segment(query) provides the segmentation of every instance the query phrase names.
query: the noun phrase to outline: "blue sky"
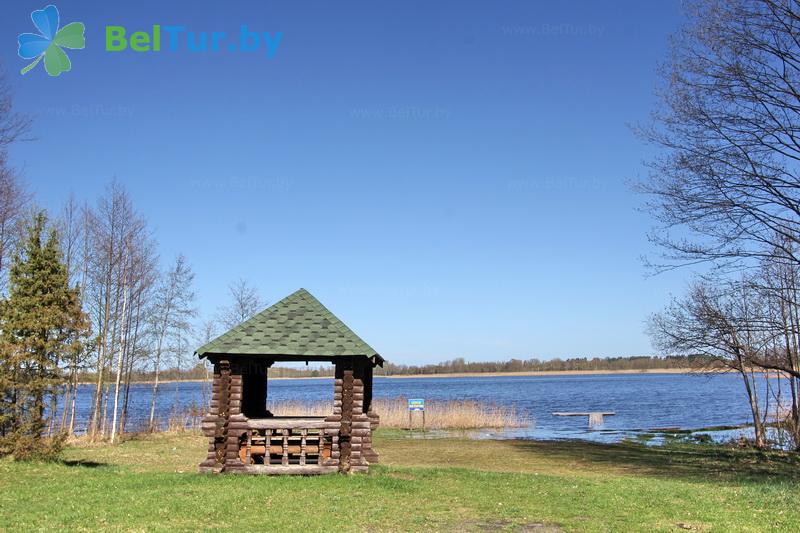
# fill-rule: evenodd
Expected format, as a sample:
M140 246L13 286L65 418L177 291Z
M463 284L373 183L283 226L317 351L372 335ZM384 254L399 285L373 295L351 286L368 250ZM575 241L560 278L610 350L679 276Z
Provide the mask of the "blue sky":
M93 202L114 177L128 188L138 209L153 226L164 264L184 252L195 270L200 316L209 318L226 300L227 285L239 277L249 279L271 303L300 287L307 288L387 358L398 363L420 363L462 356L470 360L539 357L636 355L653 352L643 327L647 316L684 289L690 271L647 277L640 256L654 253L645 236L652 223L628 184L647 175L643 162L654 153L633 135L629 125L646 120L655 102L657 64L666 57L668 37L682 22L679 2L404 1L400 2L82 2L56 1L64 23L85 22L87 49L69 51L73 70L51 79L41 66L21 77L18 71L28 63L16 55L17 34L34 31L29 14L48 2L5 2L0 19L0 57L20 110L34 116L35 141L13 147L12 160L44 208L58 210L70 193ZM149 32L153 24L185 26L189 31L238 33L239 28L283 34L277 53L169 51L112 53L104 51L104 27L112 24Z

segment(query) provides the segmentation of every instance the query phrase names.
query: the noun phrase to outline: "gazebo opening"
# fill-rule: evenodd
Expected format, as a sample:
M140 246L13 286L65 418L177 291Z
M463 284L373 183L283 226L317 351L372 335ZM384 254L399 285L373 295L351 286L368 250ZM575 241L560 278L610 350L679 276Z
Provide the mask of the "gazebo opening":
M249 418L265 418L271 416L266 407L268 400L268 391L267 387L268 377L268 370L266 365L260 365L256 364L251 367L248 372L242 375L242 414Z
M209 441L208 457L199 465L202 472L230 472L280 474L312 474L332 472L366 471L379 457L372 447L372 431L378 426L379 418L371 409L373 368L383 363L383 359L307 291L301 289L198 349L197 356L207 358L214 364L214 377L209 414L203 419L203 430ZM333 364L335 370L332 410L327 416L276 416L267 409L269 398L269 369L277 362L324 362Z

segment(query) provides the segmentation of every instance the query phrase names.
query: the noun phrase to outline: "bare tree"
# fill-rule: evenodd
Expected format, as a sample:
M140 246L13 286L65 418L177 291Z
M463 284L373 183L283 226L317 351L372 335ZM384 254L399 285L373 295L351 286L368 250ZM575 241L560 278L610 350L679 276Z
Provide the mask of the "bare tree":
M655 125L641 130L644 137L664 149L664 155L652 162L653 176L640 187L652 198L649 207L661 224L650 237L664 249L666 262L656 266L663 267L709 261L722 266L755 266L746 260L769 258L775 249L782 249L786 260L797 263L796 247L786 247L787 243L797 244L800 227L800 136L800 8L795 0L695 0L689 4L689 23L674 41L671 59L664 69L665 88L662 92L662 105L655 114ZM684 231L671 231L677 228L690 229L688 236Z
M195 296L192 287L194 274L183 255L179 255L168 272L163 274L153 298L153 304L151 314L151 326L154 338L154 348L153 365L155 373L149 420L149 429L154 431L156 404L158 395L160 372L164 354L170 339L187 335L191 329L190 319L195 315L194 300Z
M127 338L128 325L127 318L130 290L129 249L129 244L125 243L125 249L123 252L123 266L121 286L123 297L121 320L121 340L117 347L117 359L113 414L110 440L112 444L116 441L117 429L117 422L121 382Z
M693 350L715 356L743 375L756 427L756 445L766 445L753 371L757 368L789 375L794 426L800 429L798 354L800 347L800 330L797 271L800 267L800 43L800 4L795 0L690 0L686 27L674 38L671 56L663 71L664 79L659 110L655 111L653 125L639 130L645 138L663 149L662 155L651 162L652 176L639 187L649 196L648 207L660 224L651 234L651 240L661 247L663 258L651 265L658 271L678 266L704 263L712 266L713 277L653 320L654 338L662 347L682 352Z
M755 280L766 305L764 320L766 329L770 331L773 341L772 347L752 360L752 364L769 371L776 371L778 376L782 378L776 382L778 393L775 399L776 420L784 423L794 447L800 449L800 299L800 266L782 259L764 262L761 271ZM789 395L788 414L786 403L780 395L781 385L784 381L788 381ZM775 254L780 255L782 251L778 250Z
M6 79L4 71L0 70L0 163L5 163L8 148L11 144L25 139L30 130L31 122L30 118L14 111L13 98L10 87Z
M0 292L4 293L7 282L7 273L9 260L23 232L24 221L30 197L21 184L14 171L8 167L3 159L4 155L0 152Z
M201 325L198 331L198 335L197 340L200 345L206 344L212 340L217 336L217 323L213 320L205 320Z
M107 389L106 373L110 370L112 359L120 347L125 319L124 293L129 289L128 271L131 258L131 243L147 237L145 221L137 214L127 193L122 186L115 182L110 186L106 195L100 198L96 209L90 213L89 232L88 284L86 301L89 306L95 325L94 330L98 333L95 344L96 366L97 373L90 425L90 436L105 435L107 427L108 398L111 391Z
M764 413L760 406L756 379L758 375L752 363L772 345L772 338L769 328L765 328L763 302L753 284L747 280L723 283L716 279L713 283L699 282L694 285L686 298L674 301L667 310L650 318L650 333L654 342L659 348L669 353L688 354L702 354L740 375L748 398L755 431L755 445L762 449L767 446Z
M6 279L9 260L17 242L23 233L23 221L30 195L24 188L15 172L8 163L8 148L14 143L25 139L25 135L29 132L31 123L29 118L14 111L13 100L11 90L2 71L0 71L0 291L4 291L6 287Z
M68 273L70 286L77 286L82 300L84 295L85 271L83 259L85 259L85 251L86 221L85 209L80 206L73 195L70 196L59 217L55 222L61 242L61 248L65 265ZM78 385L78 372L85 356L85 350L71 352L71 357L69 361L65 361L69 375L63 397L63 405L60 429L72 433ZM55 412L55 397L50 409Z
M212 340L217 336L216 322L213 320L205 320L201 325L197 333L197 341L198 345L202 345L206 344ZM203 405L207 405L210 399L212 383L212 367L207 358L202 359L202 364L205 370L205 382L202 389L202 397Z
M77 284L81 282L81 248L85 234L85 206L81 206L73 194L70 195L55 223L58 230L65 264L68 268L71 284Z
M157 270L157 258L154 246L147 232L141 231L130 235L131 240L126 246L125 254L126 261L123 265L123 296L120 339L117 350L117 363L114 396L114 404L111 433L111 441L114 442L117 434L124 430L123 420L125 415L128 395L129 378L123 384L123 377L128 375L138 354L139 328L142 318L143 307L141 303L143 296L147 297L154 282ZM124 393L122 412L118 415L120 408L120 392Z
M219 322L227 329L232 328L253 316L262 310L265 305L265 303L258 293L256 288L252 287L245 279L241 278L229 286L229 291L231 299L231 303L219 310Z
M119 433L124 433L126 428L132 376L135 365L149 356L152 345L148 342L149 336L143 333L147 330L143 326L146 320L147 307L145 302L151 300L154 281L152 277L146 286L143 286L135 292L132 298L132 311L129 317L130 322L128 329L131 333L130 341L127 345L127 354L125 367L124 392L120 418Z

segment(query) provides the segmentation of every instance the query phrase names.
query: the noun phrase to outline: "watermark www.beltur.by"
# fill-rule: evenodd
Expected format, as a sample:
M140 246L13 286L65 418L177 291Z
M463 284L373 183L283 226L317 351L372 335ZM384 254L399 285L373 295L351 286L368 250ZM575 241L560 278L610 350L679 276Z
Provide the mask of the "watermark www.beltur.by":
M133 117L135 113L135 108L123 105L93 104L74 104L70 106L52 106L40 107L35 110L35 114L39 116L61 116L84 117L127 118Z
M277 191L288 191L292 186L292 180L282 177L249 177L232 176L224 178L201 178L189 180L189 185L194 188L215 190L220 191L230 190Z
M350 110L350 117L356 119L379 120L446 120L450 118L451 114L449 110L440 107L430 108L423 108L415 106L391 106L389 107L367 108L355 108Z
M505 25L500 28L504 35L511 36L548 37L585 37L600 38L604 36L606 29L604 26L599 26L591 24L549 23L544 23L537 25Z
M513 179L506 182L506 188L510 191L523 193L527 192L548 191L575 190L583 190L596 191L607 187L607 184L597 177L569 177L547 177L524 179Z

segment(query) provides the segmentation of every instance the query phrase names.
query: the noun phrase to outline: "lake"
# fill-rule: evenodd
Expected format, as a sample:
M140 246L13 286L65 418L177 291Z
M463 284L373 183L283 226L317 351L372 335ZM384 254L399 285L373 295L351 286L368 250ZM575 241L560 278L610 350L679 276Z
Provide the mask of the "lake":
M432 400L475 400L488 404L512 406L531 421L530 427L501 432L488 430L477 432L478 436L497 438L514 437L541 439L580 438L601 441L614 441L661 428L692 430L722 426L739 426L750 422L749 409L740 376L732 374L705 375L699 374L606 374L588 375L414 378L375 378L374 393L375 398L411 397ZM181 413L193 407L204 407L209 400L208 384L195 382L161 384L157 406L157 417L163 426L176 406ZM270 403L285 400L331 400L333 379L296 379L269 381ZM134 384L130 392L128 431L144 429L149 415L152 384ZM586 417L560 417L551 415L557 411L614 411L617 415L606 418L602 427L590 431ZM91 407L92 385L83 385L79 390L76 431L84 432ZM716 438L735 436L739 432L713 432ZM765 397L766 388L762 383L761 398Z

